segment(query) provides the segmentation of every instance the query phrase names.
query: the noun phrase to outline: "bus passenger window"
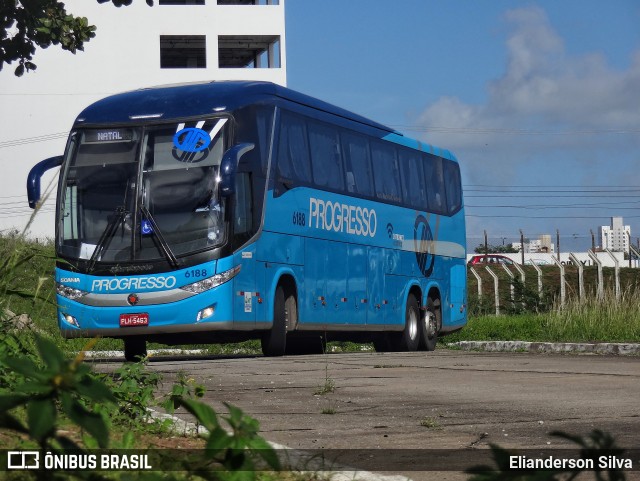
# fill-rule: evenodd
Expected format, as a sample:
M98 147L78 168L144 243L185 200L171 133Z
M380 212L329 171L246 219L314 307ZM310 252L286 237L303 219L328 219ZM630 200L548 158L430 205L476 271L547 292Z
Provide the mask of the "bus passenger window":
M426 154L424 163L428 202L429 211L438 214L447 214L446 204L444 180L442 162L441 158L430 154Z
M371 165L367 139L360 136L352 134L342 134L342 143L347 171L347 183L348 191L357 193L366 196L373 196L373 187Z
M404 203L420 210L427 210L427 201L424 183L423 164L422 160L417 152L401 149L399 153L400 155L400 163L402 176L403 194Z
M237 235L249 233L253 231L252 222L253 217L252 212L251 186L250 175L249 173L244 172L238 174L236 178L236 195L237 203L235 211L234 233Z
M376 196L380 199L395 202L401 202L400 176L395 149L393 146L385 144L381 142L372 142L371 146L372 164L373 162L375 184Z
M461 183L459 165L454 162L448 160L444 160L444 171L448 209L449 215L453 215L461 208L462 204Z
M304 120L300 117L283 112L281 118L278 153L278 178L282 180L297 181L301 183L311 183L311 177L305 129Z
M325 187L334 190L344 190L344 178L338 132L334 128L315 122L309 122L308 126L309 132L309 139L313 177L315 185L321 188Z

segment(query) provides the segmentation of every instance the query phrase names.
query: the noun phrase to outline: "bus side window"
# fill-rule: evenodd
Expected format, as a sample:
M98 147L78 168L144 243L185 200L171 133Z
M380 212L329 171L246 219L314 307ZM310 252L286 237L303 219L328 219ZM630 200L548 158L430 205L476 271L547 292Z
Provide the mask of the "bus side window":
M400 149L400 165L402 177L403 194L404 202L408 205L420 210L427 210L427 201L424 183L423 162L418 153L407 149Z
M309 141L314 184L321 188L326 188L340 191L344 189L344 178L341 152L338 133L336 129L327 125L312 121L308 122Z
M252 212L252 204L251 187L250 174L245 172L237 173L236 182L236 196L237 202L235 212L235 219L234 232L236 235L241 234L251 233L253 229L252 222L253 217Z
M297 181L304 184L311 182L309 159L304 120L297 116L284 112L282 112L278 146L278 165L277 169L279 181Z
M348 191L357 193L366 196L373 196L373 187L371 165L368 146L368 141L364 137L350 133L348 134L342 134L342 144L347 172L347 183Z
M426 154L424 163L428 202L429 211L438 214L447 214L444 182L442 162L441 158L430 154Z
M401 202L400 176L395 148L382 142L375 141L371 143L371 151L374 175L376 195L379 199L394 202Z
M449 215L452 215L459 211L462 206L462 202L461 185L459 165L454 162L447 160L443 160L447 202Z

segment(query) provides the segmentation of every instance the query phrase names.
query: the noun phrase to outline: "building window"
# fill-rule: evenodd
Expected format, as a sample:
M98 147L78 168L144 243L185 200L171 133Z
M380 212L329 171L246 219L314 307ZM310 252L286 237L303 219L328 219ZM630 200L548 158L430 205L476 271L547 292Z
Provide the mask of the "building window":
M160 35L160 58L161 68L206 68L206 36L202 35Z
M233 35L231 36L218 36L219 52L219 68L281 68L280 43L280 36L245 36Z
M205 4L205 0L159 0L159 5L203 5Z

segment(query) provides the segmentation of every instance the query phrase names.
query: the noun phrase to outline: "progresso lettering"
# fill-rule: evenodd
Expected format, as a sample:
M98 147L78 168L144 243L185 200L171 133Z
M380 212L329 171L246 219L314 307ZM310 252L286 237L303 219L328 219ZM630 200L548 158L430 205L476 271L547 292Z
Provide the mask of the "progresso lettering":
M155 277L129 278L120 278L93 280L92 285L92 292L102 292L126 290L159 289L168 289L172 288L176 285L177 281L175 277L171 276L166 277L162 276Z
M377 229L377 215L375 210L353 205L344 204L337 202L325 201L321 199L310 198L309 215L309 227L337 232L343 232L354 235L374 237Z

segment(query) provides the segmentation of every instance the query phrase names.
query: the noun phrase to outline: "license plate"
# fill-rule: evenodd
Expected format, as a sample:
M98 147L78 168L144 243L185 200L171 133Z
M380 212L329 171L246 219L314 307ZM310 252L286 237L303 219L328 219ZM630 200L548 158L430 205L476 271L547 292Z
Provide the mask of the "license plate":
M141 313L137 314L120 314L120 327L144 326L148 326L149 321L149 317L148 313Z

